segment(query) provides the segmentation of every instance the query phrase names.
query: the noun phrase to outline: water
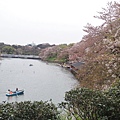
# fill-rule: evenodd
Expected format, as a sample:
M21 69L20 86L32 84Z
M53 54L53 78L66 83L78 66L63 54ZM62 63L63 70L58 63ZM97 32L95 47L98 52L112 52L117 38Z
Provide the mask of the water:
M59 103L65 100L64 99L65 92L70 90L78 85L78 82L72 74L67 70L61 67L51 63L46 64L46 63L39 60L24 59L14 58L5 58L1 60L0 61L0 103L4 101L10 102L14 102L17 101L17 102L30 100L31 101L38 101L42 100L44 101L52 99L53 102L55 103ZM5 96L5 94L8 89L13 90L17 89L15 88L24 89L25 91L24 95L9 97ZM31 64L34 66L29 66Z

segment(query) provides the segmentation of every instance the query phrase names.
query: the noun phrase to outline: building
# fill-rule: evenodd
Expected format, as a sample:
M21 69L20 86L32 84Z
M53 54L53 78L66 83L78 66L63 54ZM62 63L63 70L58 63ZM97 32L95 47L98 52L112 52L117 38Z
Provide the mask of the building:
M72 72L77 73L77 71L82 67L80 66L84 65L84 62L74 62L76 63L72 63L70 68Z

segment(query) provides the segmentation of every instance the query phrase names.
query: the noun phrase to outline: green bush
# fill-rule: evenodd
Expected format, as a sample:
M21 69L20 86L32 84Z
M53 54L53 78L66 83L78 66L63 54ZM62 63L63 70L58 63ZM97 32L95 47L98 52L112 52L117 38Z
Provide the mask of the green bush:
M60 105L61 108L63 108L63 110L67 112L67 115L69 112L69 116L75 119L76 120L119 120L120 118L120 88L118 87L111 87L107 92L97 91L85 88L79 88L72 90L68 92L66 92L65 98L65 102L62 102Z
M32 103L33 102L28 101L24 101L26 102L13 103L1 104L0 107L0 120L58 120L58 114L59 114L57 110L57 106L56 108L55 106L51 101L50 103L41 101L39 102L36 101Z
M15 50L12 46L4 46L2 49L2 53L10 54L14 54Z

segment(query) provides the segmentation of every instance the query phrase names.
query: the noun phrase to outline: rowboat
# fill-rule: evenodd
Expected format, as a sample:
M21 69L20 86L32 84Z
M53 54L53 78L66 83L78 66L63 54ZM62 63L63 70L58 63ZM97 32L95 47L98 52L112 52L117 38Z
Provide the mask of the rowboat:
M17 91L13 91L10 93L6 93L6 97L7 95L8 97L11 96L15 96L24 94L24 90L19 90Z

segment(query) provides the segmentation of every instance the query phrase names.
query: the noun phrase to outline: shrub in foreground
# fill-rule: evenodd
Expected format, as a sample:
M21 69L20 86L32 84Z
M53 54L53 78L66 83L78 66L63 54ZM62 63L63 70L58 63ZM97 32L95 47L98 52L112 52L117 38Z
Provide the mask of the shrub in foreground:
M39 102L36 101L32 103L33 102L28 101L24 101L26 102L13 103L1 104L0 107L0 120L58 120L58 114L59 114L57 110L57 106L56 108L55 106L51 101L50 103L41 101Z
M68 114L69 118L66 120L72 120L74 117L74 120L120 120L120 86L118 83L118 86L113 87L109 89L110 90L104 92L100 91L97 91L85 88L79 88L72 90L68 92L66 92L65 98L65 102L62 102L60 105L61 108Z

